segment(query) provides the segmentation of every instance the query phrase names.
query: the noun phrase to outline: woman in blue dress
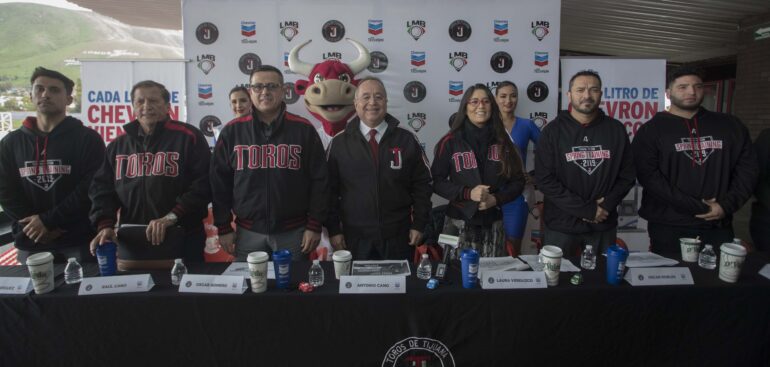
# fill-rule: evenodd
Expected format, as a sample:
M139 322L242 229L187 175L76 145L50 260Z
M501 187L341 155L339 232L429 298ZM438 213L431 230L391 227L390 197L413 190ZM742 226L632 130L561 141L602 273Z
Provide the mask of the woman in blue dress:
M497 85L495 98L500 109L502 121L514 144L518 150L525 166L527 162L527 148L530 141L536 144L541 132L532 120L514 116L518 100L518 88L512 81L504 81ZM529 211L524 195L521 195L513 201L503 206L503 222L507 240L511 242L514 252L514 256L521 253L521 246ZM531 180L527 174L527 185L531 184ZM528 172L524 166L524 172Z

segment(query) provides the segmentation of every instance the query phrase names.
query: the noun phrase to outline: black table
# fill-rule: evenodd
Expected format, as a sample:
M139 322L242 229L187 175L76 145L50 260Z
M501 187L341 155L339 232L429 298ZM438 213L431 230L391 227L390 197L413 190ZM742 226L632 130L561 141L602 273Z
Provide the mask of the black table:
M604 261L601 256L596 271L584 272L585 284L575 287L568 282L572 273L562 273L559 286L547 289L486 291L461 289L457 264L449 268L450 283L431 291L415 275L408 278L406 295L339 295L331 263L325 263L326 285L308 294L296 291L296 283L305 280L309 263L294 263L292 273L294 291L280 291L270 280L268 293L231 295L181 294L170 284L169 272L153 272L156 285L149 293L89 296L77 296L77 286L66 285L59 277L55 291L44 295L0 295L0 366L106 365L161 366L505 366L608 365L637 366L770 366L770 281L756 274L768 259L752 253L745 263L741 279L734 285L717 279L717 270L707 271L691 265L695 286L639 287L607 285L604 280ZM229 264L189 264L190 273L221 273ZM25 267L0 267L0 276L27 276ZM86 276L98 273L94 264L85 265Z

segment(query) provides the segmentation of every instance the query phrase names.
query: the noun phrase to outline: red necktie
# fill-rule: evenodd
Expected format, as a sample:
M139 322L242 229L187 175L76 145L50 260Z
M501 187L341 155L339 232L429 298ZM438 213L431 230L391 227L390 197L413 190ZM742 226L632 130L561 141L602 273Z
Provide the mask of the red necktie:
M371 129L369 132L369 144L372 151L373 156L375 165L377 165L378 161L378 156L379 146L376 137L378 131L375 129Z

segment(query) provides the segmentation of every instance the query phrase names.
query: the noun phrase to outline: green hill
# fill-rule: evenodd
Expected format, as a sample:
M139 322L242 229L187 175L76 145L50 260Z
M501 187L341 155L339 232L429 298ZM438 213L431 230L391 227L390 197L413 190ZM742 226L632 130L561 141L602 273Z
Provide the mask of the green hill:
M0 61L0 85L10 82L13 87L27 88L29 83L28 78L35 66L42 66L58 70L73 79L79 78L80 68L74 61L75 59L116 58L144 59L151 58L182 58L181 31L171 31L127 26L112 19L95 13L76 11L34 4L9 3L0 5Z

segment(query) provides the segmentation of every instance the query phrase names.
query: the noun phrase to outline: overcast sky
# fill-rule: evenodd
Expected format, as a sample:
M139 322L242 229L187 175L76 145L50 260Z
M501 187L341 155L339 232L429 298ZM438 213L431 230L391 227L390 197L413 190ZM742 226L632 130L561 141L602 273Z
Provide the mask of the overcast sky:
M65 0L0 0L0 3L32 3L41 4L63 8L68 9L75 10L90 11L89 9L83 8L76 5Z

